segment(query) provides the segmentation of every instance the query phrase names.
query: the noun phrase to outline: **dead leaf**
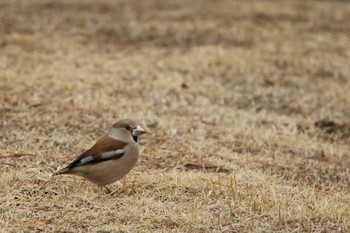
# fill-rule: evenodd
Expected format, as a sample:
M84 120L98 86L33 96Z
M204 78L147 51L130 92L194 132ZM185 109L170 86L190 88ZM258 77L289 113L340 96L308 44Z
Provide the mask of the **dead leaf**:
M205 170L214 170L216 172L221 172L228 173L231 171L228 169L224 168L221 166L209 163L202 163L188 162L184 164L184 167L188 169Z
M162 164L156 163L152 163L149 165L156 167L158 169L171 169L176 167L173 165Z
M270 86L274 86L276 84L276 80L272 79L274 78L269 77L265 77L264 81L265 85Z

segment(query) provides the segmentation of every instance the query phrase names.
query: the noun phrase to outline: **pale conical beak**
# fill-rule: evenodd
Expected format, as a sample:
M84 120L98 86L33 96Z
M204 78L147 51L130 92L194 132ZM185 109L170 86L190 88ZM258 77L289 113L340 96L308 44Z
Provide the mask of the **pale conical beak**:
M135 136L139 136L143 134L147 133L147 131L138 125L137 126L136 128L132 130L132 135Z

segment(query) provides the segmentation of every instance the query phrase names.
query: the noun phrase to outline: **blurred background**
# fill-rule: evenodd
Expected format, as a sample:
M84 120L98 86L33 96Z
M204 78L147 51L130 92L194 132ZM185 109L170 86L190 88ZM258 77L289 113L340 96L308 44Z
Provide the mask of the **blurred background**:
M53 98L63 102L72 100L76 107L100 109L108 109L108 114L113 113L123 115L119 110L126 110L138 114L135 106L151 115L158 111L163 114L164 110L212 104L216 106L272 113L311 119L330 118L349 119L349 52L349 4L345 1L238 1L225 0L213 1L161 1L155 0L133 1L7 1L1 0L0 46L1 52L1 92L9 98L23 98L17 103L28 102L36 104Z
M108 126L117 119L130 117L151 125L168 125L173 128L172 136L198 128L198 137L206 137L206 129L196 123L224 124L231 128L242 127L248 114L252 119L253 125L276 126L276 116L285 119L290 130L333 140L348 140L349 135L350 39L350 7L347 1L233 1L229 0L175 1L146 0L140 1L9 1L1 0L0 5L0 46L2 131L6 134L23 126L29 134L24 144L32 145L31 130L33 126L49 132L63 124L70 124L80 130L82 123L91 124L89 134ZM5 145L12 142L8 136L4 136ZM66 145L71 140L62 140L56 143ZM80 140L71 139L74 146Z

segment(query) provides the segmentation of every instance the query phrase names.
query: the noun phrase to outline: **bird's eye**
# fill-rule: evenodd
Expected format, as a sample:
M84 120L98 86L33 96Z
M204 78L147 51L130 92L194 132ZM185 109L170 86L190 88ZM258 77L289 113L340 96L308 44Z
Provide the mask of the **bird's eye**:
M129 131L131 130L131 127L130 126L126 126L125 129Z

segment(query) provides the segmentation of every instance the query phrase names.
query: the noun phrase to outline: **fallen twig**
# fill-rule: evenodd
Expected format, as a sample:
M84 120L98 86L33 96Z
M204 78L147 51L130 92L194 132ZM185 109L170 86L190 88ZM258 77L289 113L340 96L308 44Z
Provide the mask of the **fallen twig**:
M36 156L35 154L25 153L17 153L15 152L10 155L6 156L0 156L0 158L17 158L27 156Z

